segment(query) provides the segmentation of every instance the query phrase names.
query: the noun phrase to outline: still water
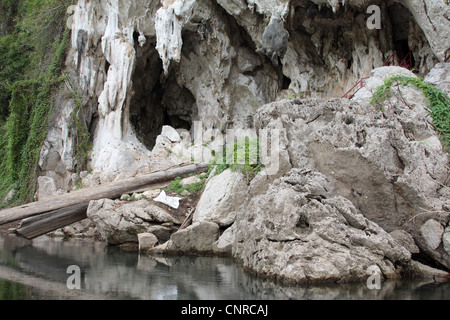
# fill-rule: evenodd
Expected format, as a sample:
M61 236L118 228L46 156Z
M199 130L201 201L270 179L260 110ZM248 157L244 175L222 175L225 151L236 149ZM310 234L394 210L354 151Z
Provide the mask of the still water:
M381 290L369 290L364 282L351 284L319 286L282 286L249 274L242 269L241 265L227 258L209 257L151 257L140 255L135 252L126 252L103 243L83 240L73 240L67 241L55 240L44 236L31 241L12 236L0 236L0 300L79 299L132 299L173 300L194 299L221 300L238 300L335 299L450 299L450 282L438 284L430 280L406 280L398 282L384 282ZM77 265L81 273L81 289L69 290L67 286L67 279L72 275L67 273L68 266Z

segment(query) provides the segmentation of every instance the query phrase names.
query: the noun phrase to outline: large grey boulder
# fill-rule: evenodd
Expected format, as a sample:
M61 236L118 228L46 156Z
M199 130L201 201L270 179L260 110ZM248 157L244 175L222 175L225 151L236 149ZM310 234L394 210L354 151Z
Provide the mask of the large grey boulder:
M95 200L90 202L87 212L87 216L95 223L97 229L104 239L111 244L122 244L128 242L138 242L138 234L152 232L157 236L159 231L156 227L162 224L175 226L181 223L169 214L166 210L156 205L149 200L142 200L123 203L125 202L115 201L108 199ZM164 238L168 237L163 231Z
M199 253L209 253L213 252L213 245L218 240L220 233L220 229L218 225L212 222L196 222L186 228L173 233L170 240L164 245L164 252L169 253L182 253L186 254Z
M252 198L238 216L233 254L237 258L243 261L245 267L267 276L294 282L351 281L366 277L368 268L374 265L380 267L385 277L398 277L396 265L407 264L410 259L410 253L378 225L365 218L350 201L340 196L333 196L328 190L332 190L332 183L318 172L306 172L295 168L290 173L271 185L268 191Z
M328 183L315 186L316 198L324 203L324 199L342 197L349 200L365 218L380 226L385 231L403 230L411 235L422 253L426 254L445 266L450 268L450 259L441 245L434 249L428 245L420 229L430 219L439 220L444 228L448 225L450 214L443 209L449 196L449 187L444 187L448 182L448 156L442 149L437 134L419 108L411 108L398 101L392 101L381 111L369 104L352 102L345 99L322 100L318 99L307 99L275 102L261 107L255 117L255 128L276 129L281 130L280 149L288 151L283 155L293 168L301 169L305 172L317 172ZM262 175L255 184L258 191L250 186L249 193L258 198L258 192L265 194L264 182L271 181ZM237 216L250 214L245 210L256 210L246 206ZM326 186L327 195L320 191L320 186ZM267 206L266 211L273 211L277 209ZM304 182L295 185L307 185L307 175ZM267 216L268 224L272 223L271 216ZM276 178L272 184L278 183ZM289 192L283 189L279 192Z
M244 175L239 172L233 172L230 168L211 178L207 183L204 191L200 199L193 217L193 222L197 222L208 221L213 222L221 226L229 226L235 221L236 213L245 200L247 189L247 184Z

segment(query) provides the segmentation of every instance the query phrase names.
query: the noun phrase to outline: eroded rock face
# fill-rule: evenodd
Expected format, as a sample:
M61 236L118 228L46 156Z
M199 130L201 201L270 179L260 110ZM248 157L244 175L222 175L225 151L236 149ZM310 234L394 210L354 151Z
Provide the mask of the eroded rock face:
M205 130L250 127L253 115L260 106L275 100L280 91L288 89L295 95L326 97L340 97L362 77L367 76L373 68L382 66L387 59L393 55L395 64L399 64L409 50L413 52L415 69L425 75L442 56L448 43L449 7L442 1L428 1L410 0L400 3L381 4L382 30L369 30L366 24L369 1L305 0L220 0L132 1L128 0L106 1L90 1L80 0L76 6L72 28L72 44L67 63L75 89L83 98L83 118L92 135L93 151L89 165L102 181L111 181L118 176L127 177L153 169L160 161L150 153L163 126L169 125L176 129L192 130L192 121L201 120ZM74 160L74 136L70 115L74 107L73 99L61 97L62 111L54 114L46 143L42 151L40 164L43 174L53 179L57 189L69 190L76 185L81 164Z
M366 8L372 1L304 0L209 0L93 1L79 0L75 11L68 65L72 79L83 99L83 117L92 135L93 149L89 165L93 173L78 178L79 165L74 160L71 115L75 105L73 99L60 97L62 108L53 115L51 127L39 164L45 176L41 181L50 193L71 189L79 179L95 185L166 167L180 162L193 139L193 121L201 121L205 132L223 133L229 128L279 129L281 133L280 167L276 174L262 171L245 191L247 198L239 194L240 204L228 199L223 204L205 200L197 213L195 225L166 242L171 234L161 223L178 224L160 210L146 201L117 205L111 200L92 201L88 213L109 243L136 242L138 233L153 233L168 249L175 241L177 250L232 252L249 268L266 274L297 281L350 280L362 277L369 266L377 264L385 276L395 276L399 271L395 266L408 264L410 256L406 249L395 240L387 233L399 230L409 233L421 251L449 268L448 243L449 219L446 182L448 158L429 123L420 94L406 91L408 106L392 100L380 112L362 100L350 102L341 100L293 99L297 97L340 97L361 78L367 76L392 56L397 66L411 50L416 69L424 76L442 57L449 42L449 8L443 1L417 0L381 4L383 23L381 30L368 30ZM429 231L429 220L441 222L440 237L434 237ZM272 103L283 89L292 94L291 100ZM185 240L208 231L210 237L197 243ZM434 70L432 79L442 79L442 73ZM408 238L404 245L416 250ZM227 210L231 202L236 206Z
M378 265L386 277L393 277L397 274L394 264L405 263L410 260L410 253L380 227L363 216L350 201L342 197L331 196L332 184L320 173L292 169L290 173L283 177L276 183L272 184L267 192L252 198L238 217L233 255L243 261L244 265L259 273L296 282L321 281L349 281L363 278L371 265Z
M420 110L412 109L397 101L391 101L383 112L368 104L356 104L343 100L299 100L292 102L283 102L273 103L261 108L255 118L256 128L276 128L282 131L282 150L287 149L288 161L292 167L309 172L320 172L328 183L326 189L334 196L341 196L351 201L364 217L377 224L387 232L402 229L411 234L420 250L446 266L450 266L450 261L441 246L431 249L426 243L420 229L427 220L439 216L444 227L449 222L449 214L442 209L448 196L447 178L448 174L448 157L440 145L426 143L422 141L437 141L436 133L428 123L427 117L420 114ZM327 195L321 195L322 198L328 199Z

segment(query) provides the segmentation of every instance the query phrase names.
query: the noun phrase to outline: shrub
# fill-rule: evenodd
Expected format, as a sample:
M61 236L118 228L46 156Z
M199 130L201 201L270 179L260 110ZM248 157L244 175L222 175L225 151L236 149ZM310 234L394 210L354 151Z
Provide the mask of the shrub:
M383 85L379 86L369 102L373 105L380 106L385 101L390 98L395 94L392 90L392 87L401 85L406 86L410 85L423 93L427 100L427 104L426 108L433 120L432 125L440 135L443 148L448 153L450 149L450 97L440 89L423 81L423 79L415 77L409 77L401 75L393 75L385 80Z
M235 142L232 147L226 149L224 146L222 159L215 158L209 167L217 166L214 175L217 175L229 168L233 171L242 173L245 175L248 185L256 175L263 167L260 157L260 144L259 139L249 139L247 138L239 142Z

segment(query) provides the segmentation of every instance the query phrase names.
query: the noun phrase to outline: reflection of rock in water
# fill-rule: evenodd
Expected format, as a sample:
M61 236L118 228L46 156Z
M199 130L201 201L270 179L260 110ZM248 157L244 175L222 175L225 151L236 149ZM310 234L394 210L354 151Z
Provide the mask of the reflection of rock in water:
M26 284L42 288L45 292L44 297L52 292L71 298L86 298L90 297L132 299L218 299L222 300L257 299L421 299L449 299L450 283L435 284L432 279L397 282L393 281L383 282L381 290L369 290L364 282L352 284L342 284L315 286L283 286L254 276L244 271L242 267L227 257L140 256L136 253L125 252L102 243L81 241L55 241L44 236L32 242L18 243L15 238L0 239L0 260L3 265L9 263L9 267L1 266L17 279L21 275ZM73 293L66 292L65 286L68 275L65 273L67 266L72 264L80 266L83 275L81 292Z

